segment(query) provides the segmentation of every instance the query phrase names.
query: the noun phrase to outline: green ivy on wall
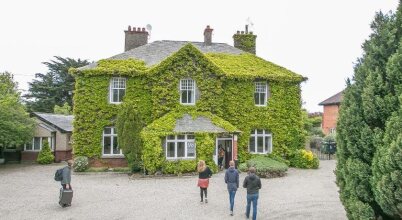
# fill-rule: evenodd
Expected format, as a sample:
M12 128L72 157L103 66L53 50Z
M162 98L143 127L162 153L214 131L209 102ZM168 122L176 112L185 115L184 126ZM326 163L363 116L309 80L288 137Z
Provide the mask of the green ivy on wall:
M238 151L240 162L244 161L253 156L248 153L248 143L251 129L265 129L273 134L273 154L282 157L287 157L289 153L304 146L304 138L301 107L300 82L307 79L284 68L263 60L251 54L232 55L211 53L203 54L192 45L188 44L157 65L147 68L142 61L134 60L103 60L99 62L96 68L80 70L74 69L69 71L76 76L76 89L74 99L75 105L74 112L75 116L73 137L74 154L97 158L101 157L103 128L107 126L114 126L117 115L122 105L108 104L109 84L111 77L119 76L127 77L125 100L129 100L147 126L141 132L141 137L143 141L142 155L144 166L151 174L161 169L165 173L183 172L195 170L196 160L166 161L163 155L162 138L172 133L177 119L181 117L186 113L194 117L203 116L210 118L214 124L231 132L240 131L238 142ZM205 159L210 167L215 169L212 157L216 135L200 133L196 135L197 159ZM179 81L185 78L195 79L198 94L195 106L184 106L180 104ZM257 107L254 103L254 84L255 80L268 82L270 96L266 107Z

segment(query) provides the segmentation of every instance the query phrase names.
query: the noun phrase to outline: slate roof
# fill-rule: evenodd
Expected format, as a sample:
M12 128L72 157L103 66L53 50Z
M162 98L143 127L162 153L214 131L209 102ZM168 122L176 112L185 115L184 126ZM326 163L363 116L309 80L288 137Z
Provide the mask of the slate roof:
M318 104L320 105L324 105L322 106L329 105L333 105L340 104L342 100L343 96L343 91L342 91L338 93L325 100L320 103Z
M184 133L187 132L199 132L218 133L222 133L227 132L226 130L213 124L210 119L202 116L198 117L194 119L190 115L186 114L184 114L182 118L176 120L176 124L174 130L174 132Z
M45 113L33 112L33 115L41 120L58 129L63 133L70 132L72 132L73 128L73 120L74 116L72 115L65 115L55 114Z
M117 55L113 56L107 59L118 60L125 60L130 58L135 59L143 60L148 67L159 63L175 52L176 52L185 45L189 43L193 45L203 53L223 53L237 55L241 54L246 52L229 45L225 43L213 43L209 46L205 46L204 42L180 41L161 40L163 41L155 41L151 43L138 47ZM97 67L97 63L95 62L83 67L77 69L81 70L90 69Z

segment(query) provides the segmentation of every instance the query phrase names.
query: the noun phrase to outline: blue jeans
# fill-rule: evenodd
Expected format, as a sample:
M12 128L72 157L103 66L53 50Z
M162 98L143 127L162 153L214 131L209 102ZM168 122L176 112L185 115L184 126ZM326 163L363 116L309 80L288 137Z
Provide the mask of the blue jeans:
M234 206L234 202L236 191L229 191L229 195L230 207L230 211L233 211Z
M254 194L247 194L247 201L246 216L248 219L250 212L251 201L253 204L253 218L251 219L256 220L257 210L257 203L259 195L258 193Z

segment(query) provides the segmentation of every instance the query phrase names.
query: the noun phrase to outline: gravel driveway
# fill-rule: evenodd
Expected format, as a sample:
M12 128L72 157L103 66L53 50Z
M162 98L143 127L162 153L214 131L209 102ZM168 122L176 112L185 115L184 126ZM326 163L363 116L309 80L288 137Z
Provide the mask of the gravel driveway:
M142 178L138 179L130 179L126 174L93 174L83 175L73 174L72 183L74 194L72 206L67 208L61 208L58 204L59 182L53 181L54 171L64 164L55 164L46 166L19 164L0 166L0 219L244 219L246 195L245 189L240 188L236 194L234 216L229 216L229 205L223 171L213 176L208 191L209 204L200 204L199 190L196 186L197 177ZM262 179L257 219L346 219L346 214L340 202L333 171L337 162L333 161L321 161L319 170L312 170L290 169L286 177L271 179ZM240 176L241 184L245 176L244 172Z

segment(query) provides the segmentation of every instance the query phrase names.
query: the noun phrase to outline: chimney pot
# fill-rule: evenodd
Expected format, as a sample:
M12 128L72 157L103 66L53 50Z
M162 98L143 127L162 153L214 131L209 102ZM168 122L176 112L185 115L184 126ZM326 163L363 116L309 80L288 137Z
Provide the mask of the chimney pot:
M237 34L240 34L240 31L237 31Z
M211 29L209 25L207 25L204 31L204 45L208 46L212 45L212 33L213 29Z
M248 34L248 25L245 25L245 33Z
M241 34L244 34L244 31L241 31Z
M129 26L127 31L123 31L125 32L125 47L124 51L126 51L145 45L148 43L148 32L144 29L146 28L134 27Z

